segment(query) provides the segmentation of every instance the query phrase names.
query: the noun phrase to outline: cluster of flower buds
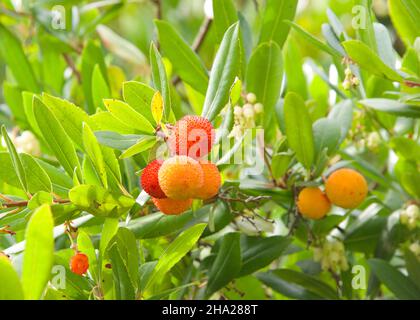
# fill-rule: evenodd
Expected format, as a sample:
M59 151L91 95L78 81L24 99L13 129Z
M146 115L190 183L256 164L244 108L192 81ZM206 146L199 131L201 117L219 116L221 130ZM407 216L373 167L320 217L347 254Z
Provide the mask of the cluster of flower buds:
M332 271L336 272L340 270L344 271L348 270L349 266L346 258L344 246L342 242L337 240L328 240L320 247L314 247L314 260L321 263L321 266L324 271L332 270Z
M18 153L26 153L35 156L41 156L41 150L39 141L37 139L32 132L28 131L23 131L20 136L19 134L18 136L12 134L10 138L15 146ZM2 137L2 143L3 147L6 147L6 143Z
M360 83L360 81L353 73L350 68L351 67L347 67L345 71L345 79L343 82L343 88L346 90L350 90L350 89L358 87Z
M255 93L248 93L246 96L246 103L242 106L238 105L234 106L234 127L228 137L233 137L238 138L242 137L246 129L250 129L255 127L255 121L257 115L262 113L264 108L262 104L258 102Z
M374 151L378 150L379 147L381 142L381 137L378 132L375 131L368 134L366 140L366 145L369 150Z
M418 223L420 220L420 210L418 206L414 204L410 204L412 205L406 206L408 207L401 211L400 216L400 221L403 225L407 226L409 230L412 230L416 228Z

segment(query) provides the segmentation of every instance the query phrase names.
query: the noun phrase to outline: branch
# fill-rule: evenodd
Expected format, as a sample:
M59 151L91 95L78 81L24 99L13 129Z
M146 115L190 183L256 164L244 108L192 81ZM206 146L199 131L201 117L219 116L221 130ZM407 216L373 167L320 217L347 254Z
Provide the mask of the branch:
M73 73L76 77L79 84L82 82L82 78L80 73L77 69L72 59L68 53L63 53L63 56L68 66L69 66Z
M6 208L17 207L24 207L28 205L29 201L13 201L9 202L5 202L0 205L4 207ZM66 199L55 199L54 202L56 204L63 204L70 203L70 200Z

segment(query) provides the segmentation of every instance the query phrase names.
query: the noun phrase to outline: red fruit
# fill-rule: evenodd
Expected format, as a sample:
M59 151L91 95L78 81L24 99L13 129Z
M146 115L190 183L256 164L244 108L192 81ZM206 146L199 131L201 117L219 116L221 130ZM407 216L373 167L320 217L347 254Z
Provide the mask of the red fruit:
M163 162L163 161L156 159L148 164L144 169L141 176L141 184L143 189L151 196L158 199L167 198L166 194L162 190L159 184L158 175L159 170Z
M214 129L210 121L203 117L191 115L187 115L177 122L169 139L169 147L173 154L182 155L186 155L195 159L200 158L208 154L210 151L215 139Z
M87 255L86 255L82 253L76 253L71 259L70 264L70 268L73 273L80 275L84 275L87 271L89 267L89 261Z

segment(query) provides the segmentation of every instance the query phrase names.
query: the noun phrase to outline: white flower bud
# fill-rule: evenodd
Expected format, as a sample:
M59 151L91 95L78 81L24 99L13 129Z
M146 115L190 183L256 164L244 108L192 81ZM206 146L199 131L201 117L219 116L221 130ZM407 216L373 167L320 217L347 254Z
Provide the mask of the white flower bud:
M380 144L381 140L381 138L378 132L372 132L368 135L367 140L367 147L371 150L378 148Z
M352 77L351 81L351 85L354 87L355 87L359 86L360 82L359 78L355 77Z
M413 219L416 220L419 218L420 214L420 210L418 206L413 204L411 205L409 205L406 209L407 215L408 217Z
M239 106L235 106L234 109L234 115L238 117L242 116L243 111L241 107Z
M257 100L257 98L255 94L253 93L249 93L246 95L246 99L250 104L254 104Z
M254 110L256 114L262 113L264 109L263 104L261 103L256 103L254 106Z
M245 104L243 107L243 114L245 118L250 118L254 117L254 110L253 105L249 104Z
M207 18L212 20L214 18L213 5L213 1L211 0L205 0L204 5L204 13Z
M404 210L402 212L401 210L400 216L400 220L401 224L406 225L408 224L409 216L408 218L407 212L408 211Z
M413 252L416 256L420 256L420 244L417 242L413 242L415 243L410 244L409 248L411 252Z
M351 85L350 81L346 79L345 81L344 79L343 85L342 83L344 90L350 90L351 86Z
M345 76L347 77L351 77L353 75L351 70L350 67L347 67L345 70Z

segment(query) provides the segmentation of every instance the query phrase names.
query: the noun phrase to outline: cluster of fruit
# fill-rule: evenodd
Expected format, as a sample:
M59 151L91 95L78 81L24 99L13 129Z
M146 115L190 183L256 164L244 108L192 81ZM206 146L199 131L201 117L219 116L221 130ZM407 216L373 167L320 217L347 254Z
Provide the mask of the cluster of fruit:
M141 183L143 190L151 196L154 204L163 214L174 215L182 213L191 207L193 199L200 199L205 200L214 197L218 192L221 182L221 177L217 166L206 159L201 159L209 153L214 142L214 132L212 124L205 118L197 116L186 116L178 121L172 129L168 141L168 145L172 156L164 161L158 159L154 160L147 165L143 171L141 177Z
M298 197L297 206L300 213L307 218L317 220L322 218L331 210L331 204L347 209L353 209L359 206L364 200L368 192L368 186L364 177L358 172L352 169L344 168L337 170L330 175L326 181L325 186L325 194L319 187L307 187L301 190Z
M325 271L331 270L336 272L340 270L345 271L349 268L348 262L346 257L343 243L337 240L331 240L324 243L322 247L314 248L314 260L321 263L321 268Z

